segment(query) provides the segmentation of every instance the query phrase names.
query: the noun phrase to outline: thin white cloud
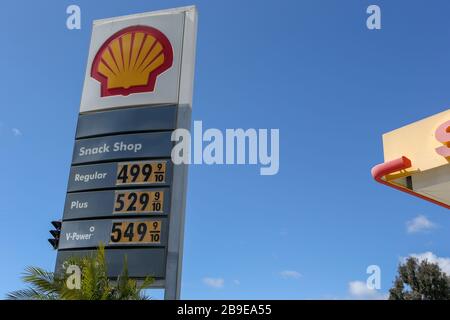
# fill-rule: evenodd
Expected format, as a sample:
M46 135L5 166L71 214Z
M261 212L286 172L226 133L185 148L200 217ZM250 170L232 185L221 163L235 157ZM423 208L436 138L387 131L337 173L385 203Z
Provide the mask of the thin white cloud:
M430 221L427 217L423 215L419 215L406 223L407 231L409 233L413 233L424 232L429 231L435 228L436 228L436 224Z
M367 286L366 282L360 281L352 281L348 283L349 291L350 294L353 299L372 300L383 300L387 298L386 296L385 296L375 289L372 289Z
M204 284L210 287L217 289L223 288L224 284L224 279L222 278L216 278L206 277L202 280Z
M21 136L22 134L22 132L17 128L12 128L11 130L14 136Z
M285 279L298 279L302 276L299 272L292 270L284 270L280 272L280 276Z
M234 281L233 279L233 284L238 286L239 285L241 284L239 280L235 279Z
M410 254L411 257L416 257L419 261L428 260L428 262L438 264L442 271L446 273L446 274L450 276L450 257L439 257L433 253L431 252L423 252L425 253L421 253L415 254L417 253Z

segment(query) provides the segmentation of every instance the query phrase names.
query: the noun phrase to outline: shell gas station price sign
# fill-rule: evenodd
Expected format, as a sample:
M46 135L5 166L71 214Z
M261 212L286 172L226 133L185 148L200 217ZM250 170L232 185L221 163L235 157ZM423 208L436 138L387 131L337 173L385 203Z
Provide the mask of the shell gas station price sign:
M143 244L159 244L161 237L161 221L157 220L151 221L119 221L113 222L112 227L110 241L110 245L119 244L132 244L136 243Z
M154 286L165 288L165 298L172 299L179 298L187 180L187 166L175 166L170 159L173 145L172 132L179 128L190 128L192 101L197 19L197 10L192 6L94 21L80 106L76 133L59 243L56 269L60 271L64 261L70 254L83 255L93 251L101 243L107 244L105 254L110 272L109 276L116 277L122 272L119 267L125 255L129 258L129 271L132 277L155 276L159 282ZM172 258L167 259L168 252Z

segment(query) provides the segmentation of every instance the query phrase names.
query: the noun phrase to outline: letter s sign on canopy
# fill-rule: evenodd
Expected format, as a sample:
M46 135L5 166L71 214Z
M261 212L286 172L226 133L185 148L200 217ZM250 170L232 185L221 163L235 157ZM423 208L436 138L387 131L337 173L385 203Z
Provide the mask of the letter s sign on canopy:
M141 279L149 275L155 279L154 287L165 288L165 299L180 299L181 271L187 179L187 164L173 165L170 158L172 146L171 133L178 128L190 129L197 22L197 12L195 6L185 7L94 21L72 160L55 269L56 273L64 272L64 262L71 256L84 256L91 253L102 242L105 246L105 255L110 277L115 278L120 275L125 255L128 259L128 270L130 277Z
M444 123L437 128L436 133L436 139L444 145L438 148L436 148L436 152L442 156L446 158L450 158L450 120L449 120Z

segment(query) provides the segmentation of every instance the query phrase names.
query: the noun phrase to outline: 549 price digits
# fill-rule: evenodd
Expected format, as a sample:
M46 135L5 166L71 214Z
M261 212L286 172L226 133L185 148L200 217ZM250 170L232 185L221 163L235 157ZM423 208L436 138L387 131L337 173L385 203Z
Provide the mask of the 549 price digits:
M142 221L120 222L113 222L113 224L110 239L110 244L129 243L138 243L159 244L161 235L161 221L157 220L151 221Z

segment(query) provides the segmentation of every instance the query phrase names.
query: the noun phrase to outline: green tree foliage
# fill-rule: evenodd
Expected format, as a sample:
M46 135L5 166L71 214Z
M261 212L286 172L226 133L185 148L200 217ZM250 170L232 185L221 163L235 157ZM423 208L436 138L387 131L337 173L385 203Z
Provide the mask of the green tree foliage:
M64 272L60 276L37 267L26 267L22 280L30 286L26 289L20 290L8 294L6 299L21 300L54 300L58 299L69 300L144 300L150 298L144 294L144 290L150 287L154 280L150 277L144 279L142 283L138 285L137 281L129 278L126 257L124 263L124 267L120 276L115 280L110 280L107 275L107 269L104 246L100 246L94 255L80 258L72 258L67 261L64 266L64 271L71 265L75 265L79 267L81 271L81 281L79 289L69 289L66 285L71 275Z
M398 274L394 282L393 286L389 291L389 300L450 300L450 277L443 272L441 270L438 264L432 263L426 260L419 261L417 258L409 257L404 263L399 265L398 270Z

